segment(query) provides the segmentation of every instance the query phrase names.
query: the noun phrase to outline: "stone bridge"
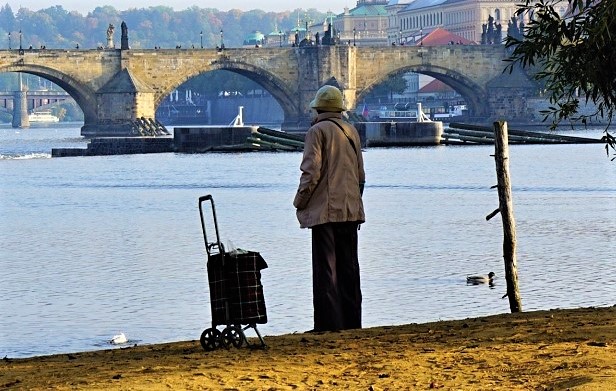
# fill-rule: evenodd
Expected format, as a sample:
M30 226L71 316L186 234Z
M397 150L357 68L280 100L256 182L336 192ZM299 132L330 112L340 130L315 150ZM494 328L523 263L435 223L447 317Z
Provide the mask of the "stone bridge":
M157 107L172 91L189 79L203 73L216 70L225 70L241 74L258 83L278 101L284 113L283 130L305 130L309 125L309 103L318 88L334 77L342 88L347 108L353 109L371 89L394 74L410 71L429 75L446 83L462 95L468 104L470 116L485 121L499 119L516 120L524 117L527 112L526 98L534 93L532 83L520 72L503 74L505 51L501 45L451 45L430 47L395 46L385 47L320 46L316 47L203 49L107 50L0 50L0 72L24 72L42 77L55 83L71 95L84 112L84 124L81 134L87 137L130 134L133 120L140 118L154 118Z

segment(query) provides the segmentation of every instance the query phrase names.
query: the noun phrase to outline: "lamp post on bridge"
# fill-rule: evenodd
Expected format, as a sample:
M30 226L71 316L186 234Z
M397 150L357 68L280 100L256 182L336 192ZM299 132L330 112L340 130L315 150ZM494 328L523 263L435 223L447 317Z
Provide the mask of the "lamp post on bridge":
M203 48L203 31L201 31L200 34L200 46L202 50Z
M19 30L19 50L23 50L22 47L22 32L23 31Z
M279 31L278 36L279 34L279 47L282 47L282 38L283 34L282 31Z
M353 29L353 46L356 46L356 34L357 32L355 26Z
M402 43L402 29L400 29L399 34L399 40L398 44L401 45Z
M11 50L11 32L8 32L8 49Z
M224 49L223 31L223 29L220 30L220 35L221 49Z

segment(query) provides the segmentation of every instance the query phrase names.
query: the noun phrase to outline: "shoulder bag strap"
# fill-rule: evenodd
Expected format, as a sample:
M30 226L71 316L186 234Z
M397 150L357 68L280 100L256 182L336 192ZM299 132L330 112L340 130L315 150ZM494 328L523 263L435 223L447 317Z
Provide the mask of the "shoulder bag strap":
M354 142L351 138L347 133L343 127L336 121L330 118L327 118L321 121L328 121L334 123L343 133L347 138L356 154L357 154L357 150Z

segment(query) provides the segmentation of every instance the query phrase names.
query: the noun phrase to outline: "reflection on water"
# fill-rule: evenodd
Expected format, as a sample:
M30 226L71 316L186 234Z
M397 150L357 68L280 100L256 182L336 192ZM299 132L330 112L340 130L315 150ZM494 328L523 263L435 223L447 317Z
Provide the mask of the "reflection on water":
M312 329L310 250L310 231L299 229L291 204L299 176L300 153L247 153L243 154L167 154L13 160L0 160L0 239L2 280L0 284L0 356L18 357L104 348L107 340L123 331L130 340L148 343L194 339L211 324L204 249L197 207L197 197L209 193L214 196L222 239L243 248L261 252L269 267L262 272L269 323L258 327L266 335ZM498 206L497 192L490 188L496 181L492 146L370 149L365 151L367 177L365 200L367 221L359 232L365 327L460 318L508 312L502 255L502 226L498 216L487 222L484 217ZM601 145L512 146L510 150L514 209L517 225L519 281L524 310L616 304L616 266L613 261L616 248L616 171ZM466 275L496 272L495 285L466 285ZM46 137L40 136L22 148L28 153L42 153ZM64 139L80 142L78 129L64 132L53 143L65 148ZM1 154L15 153L6 144L22 144L0 141Z

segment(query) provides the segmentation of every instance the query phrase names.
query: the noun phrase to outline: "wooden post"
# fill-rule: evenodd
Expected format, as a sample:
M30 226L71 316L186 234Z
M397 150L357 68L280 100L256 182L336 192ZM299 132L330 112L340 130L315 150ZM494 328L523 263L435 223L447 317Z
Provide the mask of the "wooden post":
M511 192L511 188L509 168L508 132L507 123L504 121L494 122L495 144L495 156L497 179L497 185L499 201L499 210L501 214L503 225L503 255L505 268L507 291L511 312L513 313L522 311L522 307L518 284L516 252L516 231Z

